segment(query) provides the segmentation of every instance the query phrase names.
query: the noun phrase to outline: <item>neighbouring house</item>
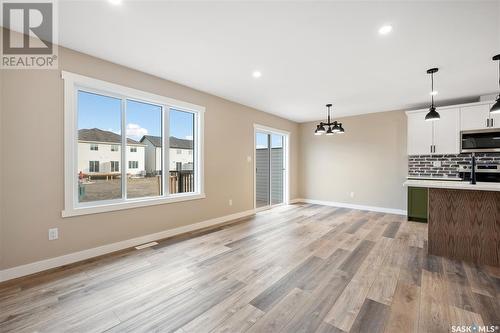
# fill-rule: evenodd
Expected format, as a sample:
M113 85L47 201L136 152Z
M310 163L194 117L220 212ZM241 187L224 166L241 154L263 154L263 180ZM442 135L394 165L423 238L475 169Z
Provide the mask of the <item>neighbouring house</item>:
M80 129L78 132L78 171L86 175L97 176L103 176L116 175L120 174L122 169L121 160L121 135L96 128L90 129ZM132 139L127 138L126 166L127 174L134 175L141 175L145 174L145 145Z
M271 197L271 204L274 204L283 202L284 166L285 168L284 159L284 151L282 147L273 147L270 152L268 148L257 148L256 149L255 161L256 165L256 176L255 193L257 202L268 203L269 201L269 197Z
M193 170L193 140L182 139L174 137L170 137L169 140L170 147L169 152L169 171L174 171L181 167L181 170ZM161 172L162 157L161 152L162 142L162 138L158 136L144 135L139 142L145 145L145 158L146 172L149 173L160 174Z

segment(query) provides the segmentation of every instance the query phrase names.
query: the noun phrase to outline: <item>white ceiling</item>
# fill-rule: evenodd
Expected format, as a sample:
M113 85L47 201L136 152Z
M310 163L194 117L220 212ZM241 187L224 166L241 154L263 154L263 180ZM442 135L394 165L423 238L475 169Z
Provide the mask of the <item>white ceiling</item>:
M335 116L341 116L410 108L428 103L430 86L425 70L434 66L441 68L436 77L437 100L447 100L492 93L498 90L497 66L490 58L500 52L500 1L461 1L321 2L298 1L258 2L198 2L126 1L116 7L106 0L96 1L70 1L59 4L59 40L61 45L136 69L299 122L321 119L325 113L324 103L333 102ZM377 31L383 24L391 24L394 28L391 34L381 37ZM262 77L258 79L251 77L254 70L262 71Z

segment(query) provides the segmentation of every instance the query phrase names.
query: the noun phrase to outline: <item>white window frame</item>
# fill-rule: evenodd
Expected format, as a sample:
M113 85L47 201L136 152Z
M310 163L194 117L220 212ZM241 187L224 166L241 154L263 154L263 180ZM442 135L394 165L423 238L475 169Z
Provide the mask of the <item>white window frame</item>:
M287 205L290 204L290 139L291 133L287 131L270 127L263 125L254 123L254 159L253 176L254 194L253 192L254 200L254 211L261 211L283 205ZM257 208L256 193L257 190L256 185L256 145L257 147L256 139L256 135L258 132L270 135L275 134L283 136L284 160L284 164L285 172L284 176L283 203L273 204L270 196L270 201L269 205ZM269 185L269 192L271 192L271 185Z
M132 88L96 79L69 72L62 71L62 77L64 81L64 124L65 130L64 134L65 186L63 217L100 213L133 208L192 200L202 199L206 197L204 190L204 117L205 107L146 92ZM161 196L129 199L124 198L80 203L78 199L78 151L77 94L79 90L122 99L133 100L161 106L163 114L162 133L164 149L162 170L164 170L162 179L164 192ZM189 112L194 114L194 169L195 192L171 194L169 193L169 153L169 114L171 109ZM127 147L126 135L122 135L122 147ZM121 164L125 167L126 151L124 150ZM126 120L124 116L124 109L122 106L122 128ZM126 193L126 184L121 191ZM126 172L126 168L122 166L122 172Z

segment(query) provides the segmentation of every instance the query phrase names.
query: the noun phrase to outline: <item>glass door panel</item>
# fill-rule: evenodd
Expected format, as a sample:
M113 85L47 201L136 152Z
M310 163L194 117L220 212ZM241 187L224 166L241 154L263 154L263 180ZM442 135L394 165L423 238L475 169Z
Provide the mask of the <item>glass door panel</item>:
M271 176L271 205L279 204L284 202L283 198L284 190L283 192L284 182L284 144L283 135L271 134Z
M269 134L257 132L255 140L256 140L255 154L256 174L256 193L255 191L256 208L262 207L270 205L270 171L270 153Z

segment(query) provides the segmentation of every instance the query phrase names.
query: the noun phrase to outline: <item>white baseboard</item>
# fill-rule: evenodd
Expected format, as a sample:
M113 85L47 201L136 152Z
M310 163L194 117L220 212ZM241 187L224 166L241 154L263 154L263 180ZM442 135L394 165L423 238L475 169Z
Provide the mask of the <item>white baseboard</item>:
M134 247L146 243L209 227L215 226L227 222L250 216L255 214L255 209L245 211L184 226L172 229L165 230L160 232L139 237L118 242L60 256L6 269L0 271L0 282L40 272L46 270L77 262L99 256L121 250Z
M304 202L304 199L296 198L297 199L293 199L289 200L289 204L293 204L297 203Z
M293 203L299 202L322 205L354 209L386 213L400 215L407 215L407 211L405 210L390 208L381 207L373 206L369 206L354 204L337 202L317 200L311 199L295 199L291 201L295 202Z

